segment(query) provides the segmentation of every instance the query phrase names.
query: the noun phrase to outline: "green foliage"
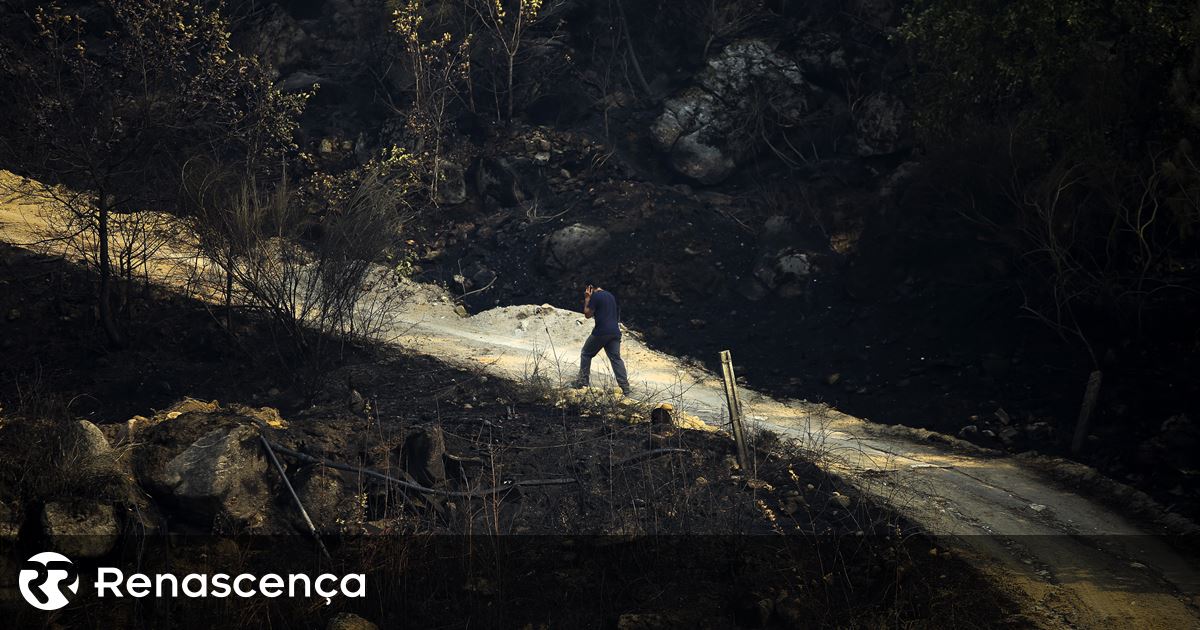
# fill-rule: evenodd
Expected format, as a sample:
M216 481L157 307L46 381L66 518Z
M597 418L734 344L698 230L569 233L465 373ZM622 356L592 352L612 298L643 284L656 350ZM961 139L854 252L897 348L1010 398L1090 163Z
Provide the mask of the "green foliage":
M430 200L436 205L439 200L438 188L444 179L444 164L462 158L455 155L453 144L447 141L454 128L451 118L453 107L462 100L470 83L470 54L472 38L471 34L461 37L456 44L450 32L435 34L441 24L435 18L432 25L425 26L425 15L431 9L419 0L406 0L393 11L393 32L401 40L405 53L403 59L413 80L412 103L403 113L406 123L406 130L412 143L416 159L414 165L420 167Z
M0 35L0 116L6 123L0 130L0 165L49 186L60 184L79 193L68 198L60 207L97 247L94 259L100 277L99 310L109 339L118 344L121 339L110 304L110 212L179 209L179 182L184 163L200 155L242 165L250 172L270 170L295 148L291 138L307 95L287 96L274 89L270 71L257 61L231 49L229 26L217 6L203 0L112 0L89 6L86 18L55 3L6 2L6 24Z
M1166 77L1190 55L1200 32L1193 17L1194 5L1158 0L1018 0L1010 3L993 0L916 0L908 11L899 34L913 49L920 74L917 87L923 128L935 134L946 134L965 119L982 116L1010 116L1042 126L1069 126L1072 121L1080 122L1078 108L1087 108L1092 97L1107 101L1113 91L1136 89L1153 105L1155 96L1161 97Z
M939 187L946 190L951 209L994 231L998 241L1012 244L1023 269L1022 286L1030 313L1083 342L1095 360L1101 353L1094 343L1108 330L1150 328L1156 312L1167 313L1194 297L1198 279L1191 261L1197 258L1195 228L1200 221L1200 173L1191 143L1200 126L1200 3L1150 0L914 0L899 33L909 46L916 66L915 97L919 125L944 171L959 151L958 177L940 179Z
M170 186L160 178L171 178L185 159L200 152L260 164L276 163L293 148L292 137L305 96L287 96L274 89L269 71L256 61L231 50L229 25L218 10L199 0L116 0L104 3L86 19L54 4L31 7L25 14L28 23L5 30L12 35L6 46L12 53L0 66L0 74L7 89L0 97L0 108L8 120L2 157L4 165L34 177L112 196L116 206L170 205Z

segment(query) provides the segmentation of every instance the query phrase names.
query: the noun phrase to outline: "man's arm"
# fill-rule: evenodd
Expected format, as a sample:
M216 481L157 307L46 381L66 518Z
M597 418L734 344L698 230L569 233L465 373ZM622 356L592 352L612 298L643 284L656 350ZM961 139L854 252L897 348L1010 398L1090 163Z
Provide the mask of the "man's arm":
M593 317L594 313L590 306L590 299L594 291L593 287L589 285L585 290L585 296L583 308L583 312L586 318L589 319Z

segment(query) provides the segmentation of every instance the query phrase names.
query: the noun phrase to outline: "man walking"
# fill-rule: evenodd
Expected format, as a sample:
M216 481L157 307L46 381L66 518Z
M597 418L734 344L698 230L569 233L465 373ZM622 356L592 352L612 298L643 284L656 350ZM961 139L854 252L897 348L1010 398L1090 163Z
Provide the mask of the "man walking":
M603 348L610 362L614 376L623 393L628 396L630 389L626 368L620 355L621 335L619 325L620 313L616 298L612 293L590 284L586 286L583 312L586 318L593 318L595 322L593 330L585 342L581 351L580 370L579 375L574 384L575 387L585 387L589 385L591 359Z

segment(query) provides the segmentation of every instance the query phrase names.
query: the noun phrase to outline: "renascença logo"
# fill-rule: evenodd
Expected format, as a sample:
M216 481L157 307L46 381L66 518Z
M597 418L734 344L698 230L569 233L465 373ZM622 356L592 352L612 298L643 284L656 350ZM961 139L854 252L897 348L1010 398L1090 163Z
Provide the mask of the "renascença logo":
M126 574L114 567L99 567L94 585L96 597L155 597L224 598L233 595L244 598L263 596L270 598L283 596L309 598L315 595L325 599L327 606L335 596L357 598L366 597L365 575L352 573L343 575L321 574L314 578L306 574L282 574L268 573L260 576L246 573L231 575L226 573L204 574L192 573L180 577L173 574ZM80 579L78 570L69 559L55 552L42 552L30 557L23 566L19 576L20 591L28 603L39 609L49 611L63 608L78 591Z
M78 572L72 562L66 557L54 552L42 552L28 558L19 574L19 590L28 603L41 610L50 611L59 609L69 604L69 597L78 593L79 581Z

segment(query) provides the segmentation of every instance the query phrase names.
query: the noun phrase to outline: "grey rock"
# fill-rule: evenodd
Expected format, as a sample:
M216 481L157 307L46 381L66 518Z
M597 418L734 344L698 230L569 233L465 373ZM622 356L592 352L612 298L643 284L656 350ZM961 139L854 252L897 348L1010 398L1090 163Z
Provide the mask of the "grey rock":
M803 295L808 286L809 278L815 270L814 262L808 253L798 251L792 248L785 248L761 259L755 269L754 275L765 288L784 298L791 298Z
M419 429L405 437L401 450L401 467L418 482L429 487L443 484L446 480L444 457L446 452L444 436L440 427L434 426L429 428Z
M307 72L299 71L291 74L280 81L276 86L280 91L287 93L303 92L311 89L316 85L327 83L327 81L321 77Z
M72 445L77 456L86 460L93 460L111 455L111 447L105 435L96 425L86 420L79 420L73 428Z
M664 102L663 111L651 126L651 137L659 149L669 154L672 166L679 172L703 184L715 184L727 178L741 161L753 154L761 140L758 134L747 131L747 122L765 114L775 119L790 123L799 121L814 108L818 91L807 82L796 62L776 52L774 45L759 39L749 39L731 43L709 60L706 68L698 75L696 84ZM772 111L764 112L762 107L770 107ZM771 98L757 98L766 94Z
M70 558L95 558L103 556L112 550L116 543L118 535L118 527L113 507L110 505L92 502L76 504L55 501L45 505L42 516L42 525L52 547L57 551Z
M201 515L222 514L243 523L255 524L261 521L270 501L266 479L268 464L263 453L257 429L243 425L230 428L218 428L204 435L167 463L160 472L161 477L155 481L162 487L169 489L172 497L184 510Z
M678 138L672 147L671 154L671 165L680 173L705 184L716 184L727 178L735 169L737 165L733 158L724 153L703 136L700 131L695 131Z
M559 269L569 269L576 268L599 251L611 239L609 234L604 228L577 223L553 232L547 239L545 245L545 264L549 267Z

